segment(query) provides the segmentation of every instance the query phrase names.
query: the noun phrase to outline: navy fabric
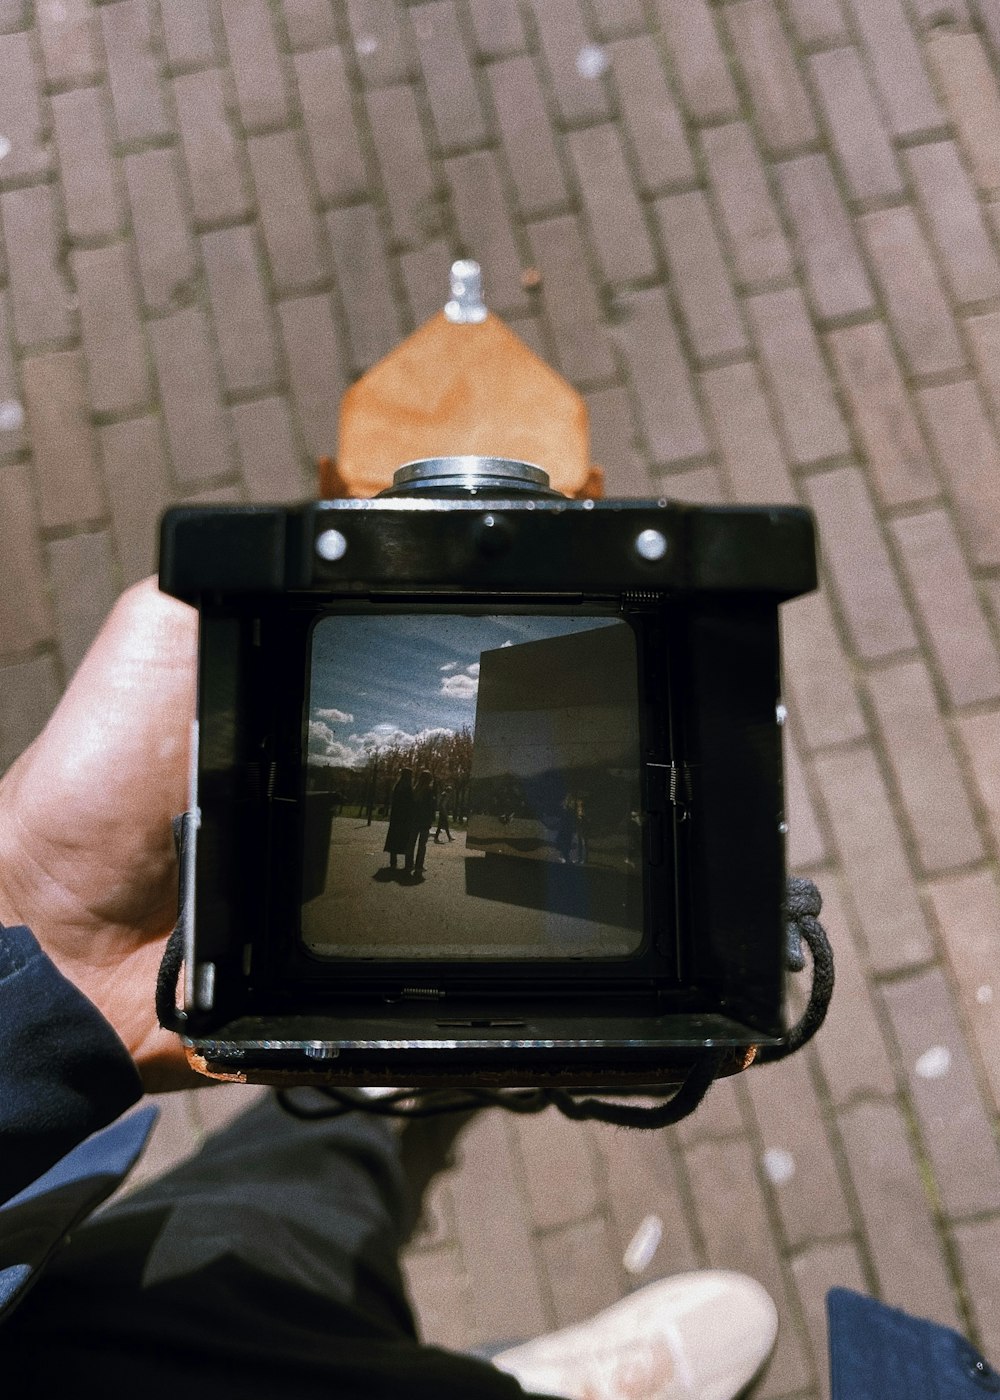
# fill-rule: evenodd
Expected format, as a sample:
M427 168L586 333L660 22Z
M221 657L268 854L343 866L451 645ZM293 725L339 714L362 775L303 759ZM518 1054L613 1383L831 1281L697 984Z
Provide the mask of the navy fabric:
M32 1182L90 1135L114 1121L142 1096L141 1080L128 1051L99 1011L55 968L26 927L0 928L0 1064L4 1068L0 1096L0 1201L6 1200Z
M94 1006L55 968L26 927L0 928L0 1146L0 1313L0 1320L24 1294L67 1233L115 1189L141 1151L157 1113L148 1109L108 1128L141 1094L141 1083L133 1061L119 1038Z
M967 1340L950 1328L903 1313L871 1298L839 1288L831 1290L827 1298L830 1344L831 1400L983 1400L990 1395L1000 1395L1000 1376Z

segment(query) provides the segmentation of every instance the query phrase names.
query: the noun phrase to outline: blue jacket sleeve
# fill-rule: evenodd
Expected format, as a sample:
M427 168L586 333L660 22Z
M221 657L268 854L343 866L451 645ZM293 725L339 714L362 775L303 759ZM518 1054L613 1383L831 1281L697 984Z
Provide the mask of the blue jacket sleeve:
M141 1080L127 1049L94 1005L58 972L27 928L0 928L0 1202L6 1201L48 1169L85 1138L113 1121L142 1095Z

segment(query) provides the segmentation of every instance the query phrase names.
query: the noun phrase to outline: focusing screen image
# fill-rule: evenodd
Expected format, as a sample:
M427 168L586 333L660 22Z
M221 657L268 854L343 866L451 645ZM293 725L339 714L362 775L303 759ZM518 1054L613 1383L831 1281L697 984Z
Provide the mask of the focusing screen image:
M643 931L637 660L634 634L624 622L601 616L340 615L320 618L313 631L308 723L302 933L307 948L322 957L473 959L620 957L637 951Z

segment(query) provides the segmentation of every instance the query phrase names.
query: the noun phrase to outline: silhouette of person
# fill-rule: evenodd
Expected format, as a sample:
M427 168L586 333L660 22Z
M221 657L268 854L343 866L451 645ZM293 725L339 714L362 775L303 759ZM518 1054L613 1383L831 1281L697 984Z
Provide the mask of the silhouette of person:
M383 849L390 855L390 868L396 869L398 857L404 856L406 872L410 872L412 861L412 847L411 834L414 798L412 768L403 767L393 789L390 804L388 829Z
M450 786L446 786L441 790L438 800L438 817L437 826L434 836L434 840L437 844L443 829L449 842L453 840L449 823L449 810L452 794Z
M432 773L425 769L420 771L413 792L411 815L410 839L407 851L407 870L417 874L423 871L425 862L427 841L437 808L437 804Z

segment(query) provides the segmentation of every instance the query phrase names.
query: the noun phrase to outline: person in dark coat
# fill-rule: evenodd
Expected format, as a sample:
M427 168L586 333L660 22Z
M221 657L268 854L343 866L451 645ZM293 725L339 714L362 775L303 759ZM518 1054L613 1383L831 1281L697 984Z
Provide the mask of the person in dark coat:
M437 810L437 800L434 788L433 776L430 771L425 769L419 773L413 795L410 838L407 863L407 870L417 874L423 871L425 862L427 841Z
M397 868L398 857L404 856L407 873L412 867L412 847L411 834L414 796L411 767L403 767L392 792L389 815L389 823L384 848L390 857L390 868Z

